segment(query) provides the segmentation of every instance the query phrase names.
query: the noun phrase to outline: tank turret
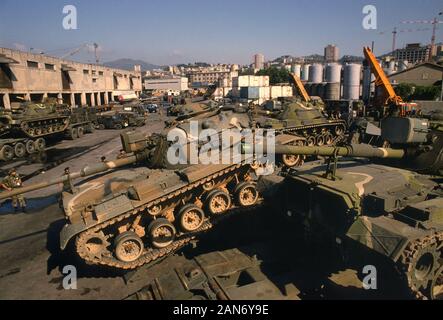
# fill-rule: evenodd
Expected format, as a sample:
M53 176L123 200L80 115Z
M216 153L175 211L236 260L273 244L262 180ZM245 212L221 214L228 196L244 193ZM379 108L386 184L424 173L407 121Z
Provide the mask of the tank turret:
M275 210L294 223L291 228L298 228L309 246L311 240L338 244L350 254L362 246L377 253L384 259L392 263L398 272L399 277L409 289L413 297L420 299L441 299L443 295L443 189L441 183L442 161L441 134L424 119L392 117L383 121L382 134L392 148L379 148L368 145L352 145L340 147L278 146L263 146L265 151L293 155L317 155L327 157L327 163L316 161L283 173L284 178L277 186L270 199L265 199L276 206ZM368 264L383 268L386 264L378 265L373 261L368 260ZM243 149L247 152L253 147L245 145ZM372 163L361 158L374 158ZM405 170L415 164L421 165ZM422 175L422 171L433 175ZM339 156L347 157L338 161ZM359 246L349 245L356 242ZM268 185L273 182L270 178Z
M31 185L9 192L0 193L0 199L62 183L76 178L92 176L69 190L62 192L62 203L67 222L60 234L60 246L64 250L69 242L75 241L75 249L80 257L88 263L122 269L133 269L152 262L174 252L187 244L200 233L208 230L227 215L254 208L259 200L259 195L253 179L254 169L249 162L245 161L214 164L192 164L174 165L169 162L166 155L170 142L165 135L157 134L147 137L137 132L128 132L121 135L122 145L127 155L120 159L87 166L79 172L49 180L39 184ZM187 141L184 146L190 146Z

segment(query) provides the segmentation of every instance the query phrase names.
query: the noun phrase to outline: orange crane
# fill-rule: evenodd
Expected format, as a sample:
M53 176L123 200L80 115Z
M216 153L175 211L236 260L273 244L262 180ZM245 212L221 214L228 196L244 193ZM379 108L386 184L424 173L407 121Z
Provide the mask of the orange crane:
M375 56L369 47L364 47L363 51L365 57L368 62L372 72L375 77L375 86L382 89L382 91L380 99L381 105L386 106L392 107L393 106L399 109L402 116L411 111L412 108L417 105L413 103L405 103L399 95L397 95L385 73L379 64Z
M305 102L310 102L311 100L311 99L306 90L300 78L296 75L292 73L290 73L290 75L292 78L292 79L294 82L297 89Z

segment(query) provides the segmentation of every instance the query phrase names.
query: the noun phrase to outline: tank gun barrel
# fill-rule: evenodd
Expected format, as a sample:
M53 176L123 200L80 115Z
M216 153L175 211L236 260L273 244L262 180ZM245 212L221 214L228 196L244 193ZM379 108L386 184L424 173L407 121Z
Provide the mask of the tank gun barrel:
M69 180L73 180L81 177L85 177L100 173L130 164L137 162L138 160L137 156L133 155L124 158L110 161L103 162L91 165L86 166L79 171L71 174L53 178L40 183L34 184L27 186L19 188L13 189L12 191L0 192L0 201L17 195L22 194L41 189L54 185L62 183Z
M406 154L405 150L401 149L382 148L378 148L362 144L356 144L340 147L318 146L296 146L276 144L273 148L268 148L266 144L262 144L263 152L266 153L293 155L333 156L356 157L379 158L394 158L399 159L403 158ZM243 144L242 149L243 153L248 154L253 153L254 149L252 145Z

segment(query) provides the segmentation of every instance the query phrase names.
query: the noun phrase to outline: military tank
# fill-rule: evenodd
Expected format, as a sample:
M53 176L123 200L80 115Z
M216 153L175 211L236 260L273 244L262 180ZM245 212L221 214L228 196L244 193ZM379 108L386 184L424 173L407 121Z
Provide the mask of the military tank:
M24 102L15 107L10 110L2 109L0 112L0 160L8 161L14 158L21 158L29 154L33 154L37 152L42 152L45 148L46 143L45 138L55 134L62 133L68 128L69 122L69 116L58 112L55 104L48 103L42 104L38 104L30 102Z
M209 110L213 109L218 105L213 101L205 101L207 102L202 102L185 104L183 105L179 104L169 107L167 111L167 115L170 116L178 117L194 115L206 112Z
M286 138L281 138L284 144L300 145L302 143L308 146L313 146L334 145L344 140L344 136L346 131L346 122L342 120L329 118L323 111L318 102L305 102L295 97L283 99L282 107L281 111L272 112L259 110L253 110L252 113L258 127L268 129L274 129L276 135L282 134L295 136L298 138L288 142ZM291 155L282 155L281 159L286 167L293 167L302 164L302 158Z
M304 231L305 238L345 244L350 243L357 244L377 253L393 264L414 297L421 299L441 299L443 295L443 189L442 185L443 151L443 131L425 119L398 117L388 117L382 123L382 136L396 148L378 148L364 144L339 147L277 146L275 152L298 155L321 155L328 158L327 162L313 162L283 174L284 178L277 186L271 201L276 204L280 212ZM338 156L352 158L338 162ZM363 158L379 158L374 162L369 162Z
M161 275L137 292L127 297L126 300L299 300L300 291L293 284L286 284L283 290L269 279L268 270L263 273L264 265L255 257L250 257L240 250L236 248L228 250L209 252L168 271Z
M28 192L80 177L92 176L101 173L106 173L96 178L86 181L70 192L63 192L63 208L67 221L60 235L61 249L65 249L69 243L74 243L75 250L86 263L122 269L133 269L153 262L183 247L200 233L208 230L221 219L231 214L252 209L259 204L259 195L254 182L254 164L245 159L227 164L191 165L186 164L178 165L170 163L166 156L170 143L164 134L154 134L148 137L135 131L121 134L122 146L127 156L123 158L88 166L79 172L66 176L54 178L39 184L27 186L10 192L1 193L0 198L5 199L17 194ZM223 119L223 123L231 123L231 119ZM180 130L187 132L183 123ZM185 142L185 150L191 144Z

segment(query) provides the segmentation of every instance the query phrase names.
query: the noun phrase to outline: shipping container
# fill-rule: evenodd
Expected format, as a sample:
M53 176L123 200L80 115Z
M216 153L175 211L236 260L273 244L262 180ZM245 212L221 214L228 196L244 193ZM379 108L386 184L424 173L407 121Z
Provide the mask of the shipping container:
M260 88L258 87L241 87L240 90L240 98L249 99L259 99L260 97Z

